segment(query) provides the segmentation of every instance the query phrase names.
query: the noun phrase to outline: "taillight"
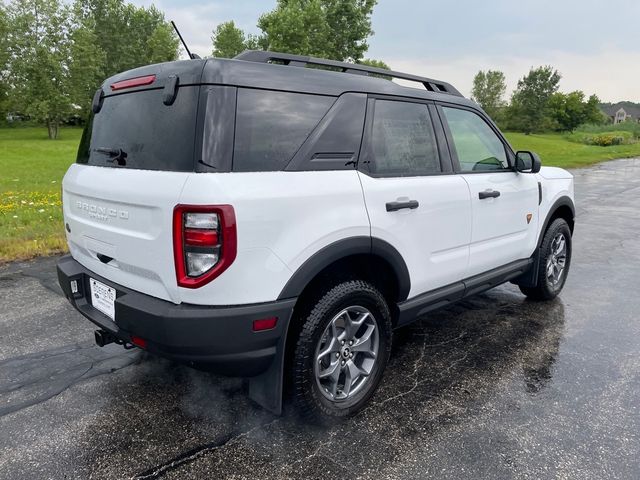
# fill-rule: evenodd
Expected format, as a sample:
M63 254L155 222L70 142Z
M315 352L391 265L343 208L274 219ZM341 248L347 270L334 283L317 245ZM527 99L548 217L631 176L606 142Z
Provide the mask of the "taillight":
M214 279L230 266L235 259L237 250L237 238L235 214L232 205L204 206L178 205L174 210L173 232L175 265L178 285L187 288L199 288Z

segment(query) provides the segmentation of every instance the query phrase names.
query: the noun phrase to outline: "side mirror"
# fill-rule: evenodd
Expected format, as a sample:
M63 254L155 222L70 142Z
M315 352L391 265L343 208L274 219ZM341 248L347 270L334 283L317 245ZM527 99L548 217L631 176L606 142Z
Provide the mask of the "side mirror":
M536 153L529 151L518 151L516 154L516 171L523 173L539 173L541 166L541 162L540 158Z

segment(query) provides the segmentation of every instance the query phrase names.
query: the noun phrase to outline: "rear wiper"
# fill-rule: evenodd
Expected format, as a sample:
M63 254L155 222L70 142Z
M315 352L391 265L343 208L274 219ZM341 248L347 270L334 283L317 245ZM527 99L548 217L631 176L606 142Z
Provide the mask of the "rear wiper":
M111 158L108 159L109 162L116 162L120 166L125 166L126 164L127 153L119 148L117 149L101 147L94 149L95 152L107 155Z

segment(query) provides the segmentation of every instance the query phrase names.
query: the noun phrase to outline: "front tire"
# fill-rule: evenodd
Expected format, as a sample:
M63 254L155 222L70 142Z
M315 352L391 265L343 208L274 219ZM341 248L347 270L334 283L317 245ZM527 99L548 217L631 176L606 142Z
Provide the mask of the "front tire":
M571 231L566 221L561 218L557 218L551 224L545 233L540 249L537 284L535 287L518 287L531 300L551 300L559 294L565 284L571 262L572 244Z
M292 379L294 404L302 415L317 421L324 422L353 415L365 406L379 385L391 351L392 335L392 324L388 306L383 296L373 285L361 280L351 280L338 284L319 295L301 319L303 323L293 355Z

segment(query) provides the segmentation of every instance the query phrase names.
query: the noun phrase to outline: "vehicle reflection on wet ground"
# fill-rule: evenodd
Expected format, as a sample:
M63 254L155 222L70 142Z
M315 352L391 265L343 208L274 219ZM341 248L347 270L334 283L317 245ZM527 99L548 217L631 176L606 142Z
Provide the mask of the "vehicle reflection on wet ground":
M301 422L292 411L277 418L247 400L244 382L202 372L113 345L100 349L93 344L91 325L74 311L59 294L53 267L55 259L0 266L0 478L315 478L347 477L358 478L637 478L640 474L640 401L640 301L636 292L640 279L640 209L640 160L621 160L575 172L578 207L573 265L562 297L548 303L529 302L513 285L506 285L460 303L397 331L391 362L370 407L353 419L327 428Z

